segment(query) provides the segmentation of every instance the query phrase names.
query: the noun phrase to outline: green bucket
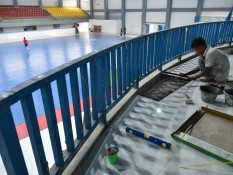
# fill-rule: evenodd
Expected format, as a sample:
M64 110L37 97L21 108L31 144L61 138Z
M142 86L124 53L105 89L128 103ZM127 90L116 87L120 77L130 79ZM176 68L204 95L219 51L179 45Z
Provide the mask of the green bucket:
M112 164L116 164L118 159L118 154L117 153L115 154L109 155L107 156L110 163Z
M114 146L113 146L111 147L110 147L107 149L106 150L107 155L108 159L111 164L116 164L118 159L118 154L119 150L118 147Z

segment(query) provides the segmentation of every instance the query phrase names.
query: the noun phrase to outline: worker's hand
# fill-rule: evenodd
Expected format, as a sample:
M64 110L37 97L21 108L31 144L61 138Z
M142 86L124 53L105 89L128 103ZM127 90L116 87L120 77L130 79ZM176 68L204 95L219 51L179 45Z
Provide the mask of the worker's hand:
M195 80L198 79L194 76L188 76L186 77L190 80Z
M186 77L187 75L183 73L179 73L179 76Z

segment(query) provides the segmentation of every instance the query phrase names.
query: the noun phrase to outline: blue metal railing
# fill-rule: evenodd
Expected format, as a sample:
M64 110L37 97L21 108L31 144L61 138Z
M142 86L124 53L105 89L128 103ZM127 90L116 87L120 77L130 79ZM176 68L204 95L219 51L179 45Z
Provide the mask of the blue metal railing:
M201 36L205 38L208 44L214 46L225 43L231 43L233 35L233 22L215 22L213 23L204 23L181 27L141 36L84 56L81 59L72 61L24 83L0 95L0 151L7 173L10 174L24 175L28 173L24 158L15 127L11 110L11 106L18 102L21 103L22 109L27 127L37 167L39 174L49 174L50 172L48 164L43 146L36 113L34 100L32 94L36 91L40 91L47 122L50 139L57 173L63 167L67 159L63 154L56 117L53 93L51 85L55 81L61 110L64 129L66 149L68 153L76 153L99 122L106 123L106 113L112 107L132 88L137 87L140 80L156 69L162 69L163 65L170 61L180 57L184 54L192 51L191 42L195 37ZM68 93L68 82L70 85L70 89L74 111L74 118L75 122L77 139L74 139L71 123ZM80 96L82 96L84 112L84 122L82 119Z

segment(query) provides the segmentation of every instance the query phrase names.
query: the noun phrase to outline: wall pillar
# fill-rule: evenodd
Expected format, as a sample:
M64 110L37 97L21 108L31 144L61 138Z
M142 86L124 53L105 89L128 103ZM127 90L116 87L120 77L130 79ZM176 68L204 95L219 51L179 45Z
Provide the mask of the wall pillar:
M105 19L109 19L109 15L108 6L108 0L104 0L104 17Z
M13 4L14 6L18 6L18 1L17 0L13 0Z
M121 0L121 8L122 6L121 11L122 22L122 26L123 28L126 24L125 25L126 13L126 7L125 9L126 4L125 0Z
M92 18L94 18L94 5L93 0L90 0L90 18L94 19Z
M170 28L171 14L172 4L172 0L167 0L167 6L166 15L165 28L168 29Z
M198 0L198 2L196 12L195 22L199 22L200 20L200 18L203 7L204 0Z
M77 0L77 7L81 7L81 3L80 0Z
M146 29L146 18L147 4L147 0L143 0L142 3L142 12L141 27L141 33L142 35L146 33L144 32Z

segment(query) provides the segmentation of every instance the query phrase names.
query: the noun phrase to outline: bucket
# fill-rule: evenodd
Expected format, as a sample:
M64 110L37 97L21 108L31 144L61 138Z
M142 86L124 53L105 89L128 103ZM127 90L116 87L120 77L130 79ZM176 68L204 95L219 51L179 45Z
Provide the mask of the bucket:
M114 146L112 147L108 147L110 148L106 149L107 156L110 163L111 164L116 164L118 159L118 154L119 150L118 147Z
M225 96L225 100L226 104L230 105L228 106L233 106L233 89L225 89L224 92Z
M214 103L218 95L220 94L221 90L220 88L214 86L208 85L203 85L205 86L200 86L201 96L202 101L206 102L207 103Z

